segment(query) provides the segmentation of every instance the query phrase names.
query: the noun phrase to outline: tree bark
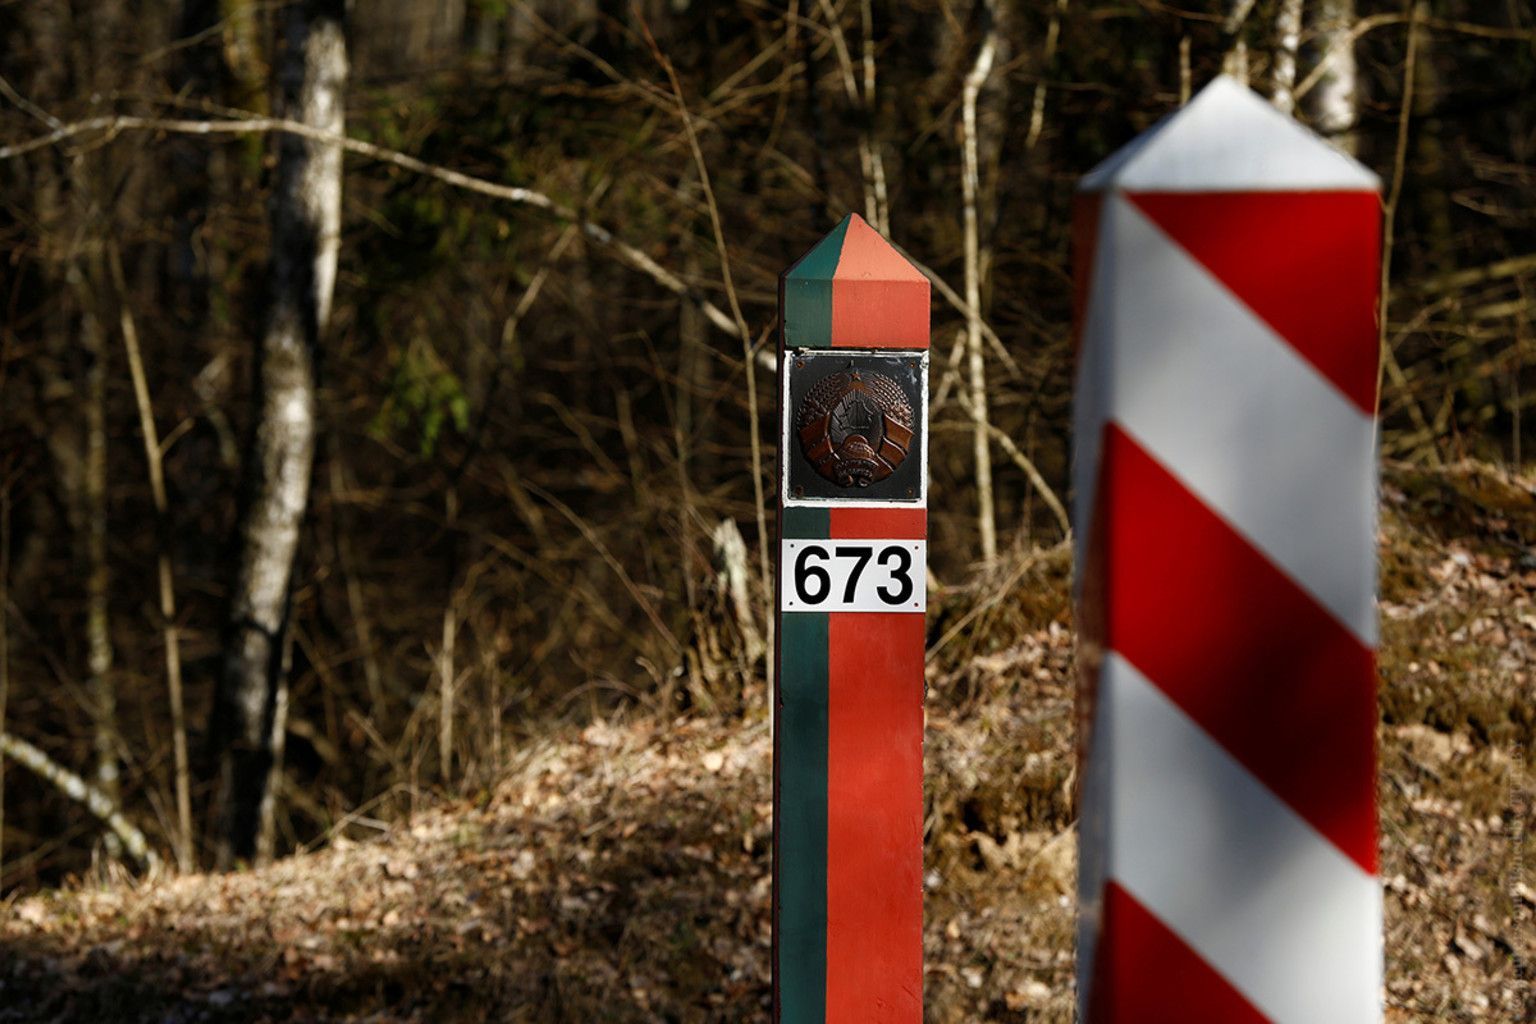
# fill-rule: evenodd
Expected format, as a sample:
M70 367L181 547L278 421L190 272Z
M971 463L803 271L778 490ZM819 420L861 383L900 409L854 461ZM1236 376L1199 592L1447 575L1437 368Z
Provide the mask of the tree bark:
M135 321L129 306L129 293L118 249L114 244L108 248L108 263L119 309L119 325L133 385L156 520L158 592L171 723L177 826L173 844L178 868L185 873L195 869L190 788L190 772L180 649L169 525L169 507L160 437L155 419Z
M0 758L9 757L55 786L67 796L83 805L104 824L131 858L145 867L158 867L159 859L143 833L124 816L118 804L95 786L49 757L41 748L8 733L0 732Z
M1289 115L1295 111L1295 91L1298 55L1302 25L1302 0L1280 0L1275 22L1276 40L1272 64L1271 89L1271 99L1276 108Z
M257 354L257 410L247 467L246 495L230 597L223 671L211 734L219 737L218 863L222 867L271 855L275 789L287 701L287 634L291 586L301 524L307 508L315 438L315 355L330 312L339 246L342 151L334 144L285 134L280 137L276 188L273 200L269 311ZM288 9L279 88L283 115L325 132L342 133L347 65L343 0L307 0Z
M978 529L982 558L989 565L995 561L997 552L985 367L981 330L981 280L983 269L979 243L978 206L980 187L976 108L978 96L990 75L998 45L998 33L993 0L983 0L981 7L983 37L976 61L964 81L962 93L962 184L966 302L969 308L967 319L967 346L976 480L978 491Z
M1320 63L1320 70L1315 84L1305 98L1308 113L1316 130L1346 152L1356 154L1358 140L1356 134L1359 106L1359 84L1354 42L1352 34L1356 21L1355 0L1320 0L1315 29L1315 47Z
M1250 81L1247 45L1242 35L1244 25L1255 4L1255 0L1225 0L1223 26L1224 48L1223 71L1246 85Z
M78 262L69 269L81 305L79 325L83 386L79 409L84 427L77 519L82 543L79 551L84 587L84 631L87 659L87 684L93 721L94 784L113 804L119 800L119 768L117 754L116 700L109 612L110 584L107 549L106 351L104 329L97 307L100 272L99 260L91 258L88 269ZM109 851L116 854L115 842L108 838Z

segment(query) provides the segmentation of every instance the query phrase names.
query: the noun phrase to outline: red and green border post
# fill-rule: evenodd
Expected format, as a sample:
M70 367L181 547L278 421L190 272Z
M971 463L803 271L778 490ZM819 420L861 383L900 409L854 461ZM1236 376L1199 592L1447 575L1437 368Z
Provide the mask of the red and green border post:
M926 544L926 378L929 341L929 282L858 215L849 215L781 278L780 453L777 665L774 700L774 1020L783 1024L919 1024L922 1018L923 761ZM790 483L790 461L806 457L795 433L790 376L878 365L880 360L911 369L907 385L920 427L904 479L918 483L877 499L856 486L832 497L810 498ZM784 610L797 583L785 554L823 540L828 554L875 541L849 564L880 566L886 583L865 579L873 604L906 597L903 610ZM817 589L851 597L860 582L856 571Z

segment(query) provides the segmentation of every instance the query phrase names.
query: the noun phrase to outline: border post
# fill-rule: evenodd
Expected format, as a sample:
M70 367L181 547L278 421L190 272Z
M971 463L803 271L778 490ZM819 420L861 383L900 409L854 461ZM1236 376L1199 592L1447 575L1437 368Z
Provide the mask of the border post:
M1091 1022L1253 1021L1360 1024L1381 1020L1382 950L1375 797L1375 405L1380 242L1379 179L1233 80L1222 76L1183 108L1106 160L1080 184L1074 226L1079 342L1074 431L1080 651L1080 837L1078 980L1081 1019Z
M923 712L926 588L929 281L855 213L846 218L781 277L778 619L774 706L774 1020L785 1024L920 1024L922 1017Z

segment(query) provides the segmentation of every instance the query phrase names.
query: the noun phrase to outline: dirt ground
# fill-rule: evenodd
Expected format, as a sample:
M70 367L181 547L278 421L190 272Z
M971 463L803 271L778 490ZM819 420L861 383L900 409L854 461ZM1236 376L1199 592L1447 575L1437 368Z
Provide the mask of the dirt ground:
M0 1021L333 1021L743 1022L767 1020L769 946L770 738L761 711L745 721L697 717L666 721L634 715L572 728L520 751L500 784L468 801L441 805L365 840L338 837L329 847L244 874L137 880L100 878L0 904ZM1389 1021L1536 1021L1536 882L1529 836L1536 820L1532 763L1536 683L1536 489L1487 467L1467 465L1429 474L1389 466L1383 489L1380 787ZM1072 645L1064 548L1020 555L996 577L934 597L927 759L926 1002L930 1022L1063 1022L1071 1020L1075 850L1072 822Z

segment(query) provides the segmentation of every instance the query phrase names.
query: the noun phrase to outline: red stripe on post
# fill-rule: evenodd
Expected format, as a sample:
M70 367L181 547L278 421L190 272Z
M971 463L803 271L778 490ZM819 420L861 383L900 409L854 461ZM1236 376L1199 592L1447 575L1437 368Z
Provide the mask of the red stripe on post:
M1089 1024L1265 1024L1269 1020L1191 948L1120 885L1110 881L1104 890L1102 929L1096 949L1086 1019Z
M1375 191L1128 193L1127 197L1179 245L1365 413L1374 413L1378 353L1375 345L1380 254L1380 202Z
M922 758L924 641L923 616L905 613L847 613L830 615L829 650L827 947L827 1024L910 1024L922 1018L922 948L923 765Z
M1105 646L1122 654L1266 786L1367 872L1377 873L1374 742L1376 709L1374 654L1334 617L1205 505L1117 425L1106 425L1096 515L1104 520Z
M907 613L846 613L829 615L827 986L827 1024L911 1024L922 1019L922 928L924 616ZM927 533L925 508L833 508L829 519L831 539L924 539Z
M830 510L830 537L834 539L901 539L924 540L927 534L927 512L925 508L857 508L835 507Z

